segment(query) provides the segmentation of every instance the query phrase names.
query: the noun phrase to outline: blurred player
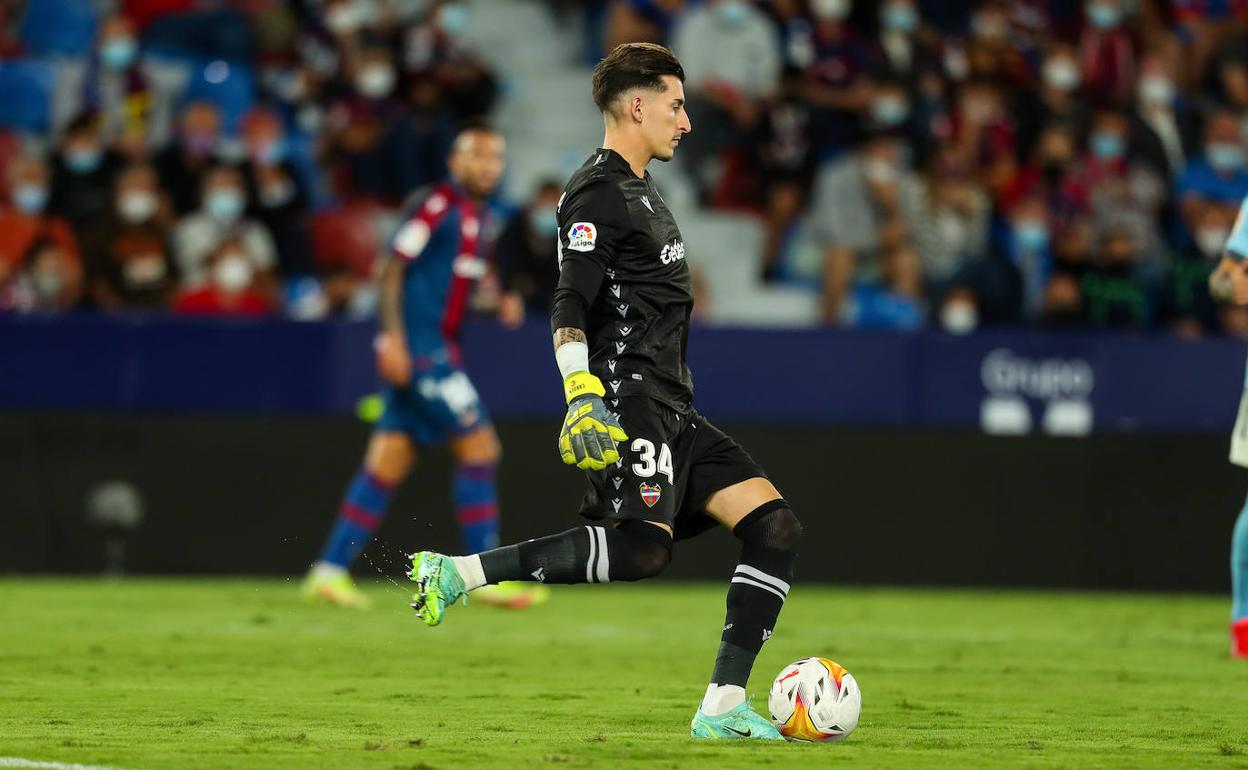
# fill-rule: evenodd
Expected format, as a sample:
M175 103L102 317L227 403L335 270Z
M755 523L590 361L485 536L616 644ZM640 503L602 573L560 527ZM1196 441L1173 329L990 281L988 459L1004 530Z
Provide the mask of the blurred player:
M1248 238L1248 198L1242 204L1219 264L1210 276L1209 283L1211 295L1220 302L1243 306L1248 304ZM1232 653L1234 657L1248 659L1248 501L1237 518L1232 537L1231 562L1233 601L1231 617ZM1231 441L1230 462L1248 468L1248 373L1246 373L1245 387Z
M688 323L693 304L690 272L681 233L645 168L651 159L669 160L690 125L684 106L683 69L669 51L659 45L637 43L619 46L594 69L593 96L605 120L605 139L568 182L558 208L560 276L552 317L556 358L569 408L558 443L563 461L587 471L589 487L580 511L591 523L557 534L473 555L453 558L426 551L413 556L412 578L419 585L413 606L427 625L439 624L447 607L468 593L508 579L570 584L638 580L658 575L669 563L673 540L691 537L720 524L742 541L741 557L728 588L726 620L707 692L690 725L693 737L782 739L774 727L746 704L745 688L756 656L771 633L789 591L796 548L802 529L794 513L749 454L692 408L692 382L686 363ZM779 372L776 385L781 398L787 373Z
M404 221L393 240L393 254L386 260L380 280L380 333L376 343L378 368L388 385L384 393L384 409L368 447L364 464L348 487L338 517L322 553L304 581L303 591L306 598L351 607L366 607L367 599L350 580L349 569L382 521L396 485L406 477L416 460L416 447L447 443L458 463L453 486L459 527L466 549L476 551L497 547L499 523L494 471L500 455L499 441L473 386L462 369L457 341L470 293L487 268L484 219L487 215L486 203L498 185L504 165L504 140L495 130L473 126L458 134L449 159L450 179L432 190ZM544 598L548 588L512 584L496 587L481 597L488 603L519 608Z

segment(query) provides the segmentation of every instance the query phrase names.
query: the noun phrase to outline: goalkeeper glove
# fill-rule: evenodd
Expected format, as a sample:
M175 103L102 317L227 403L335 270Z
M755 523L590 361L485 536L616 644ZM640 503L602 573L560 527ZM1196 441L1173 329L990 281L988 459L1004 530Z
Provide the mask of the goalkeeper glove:
M572 373L564 380L565 392L568 408L559 439L560 452L564 463L586 470L600 471L619 460L618 442L625 441L628 437L615 416L608 412L602 398L606 391L598 378L586 371Z

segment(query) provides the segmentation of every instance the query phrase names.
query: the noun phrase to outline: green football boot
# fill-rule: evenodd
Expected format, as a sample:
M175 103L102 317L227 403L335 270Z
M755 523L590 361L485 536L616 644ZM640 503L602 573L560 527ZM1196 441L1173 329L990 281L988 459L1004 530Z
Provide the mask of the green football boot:
M704 714L700 707L692 720L690 733L693 738L785 740L770 721L755 712L747 701L720 715L712 716Z
M462 597L467 605L467 594L464 583L450 557L433 552L423 551L411 556L412 568L408 577L417 584L417 590L413 597L412 607L420 618L429 626L435 626L441 623L444 610Z

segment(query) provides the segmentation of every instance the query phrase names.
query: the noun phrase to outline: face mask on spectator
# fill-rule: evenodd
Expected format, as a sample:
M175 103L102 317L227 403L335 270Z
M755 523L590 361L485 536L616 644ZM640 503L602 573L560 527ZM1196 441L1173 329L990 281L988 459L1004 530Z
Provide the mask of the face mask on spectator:
M1109 30L1117 26L1121 18L1121 10L1115 5L1097 2L1088 4L1086 11L1090 23L1099 30Z
M941 324L945 331L955 334L966 334L974 330L978 324L978 314L976 306L970 302L955 300L946 303L941 311Z
M280 164L287 157L287 146L285 141L281 139L270 139L252 148L252 158L255 163L268 166Z
M946 73L952 80L960 82L965 80L970 74L969 61L964 50L956 46L951 46L946 50L942 62Z
M1245 161L1243 150L1237 144L1229 143L1212 143L1207 146L1206 157L1211 167L1217 172L1230 172L1239 170L1243 168Z
M1016 244L1019 250L1025 252L1035 252L1043 250L1048 244L1048 231L1045 223L1031 220L1021 220L1014 225L1013 232Z
M723 0L715 7L715 11L719 19L724 23L730 26L736 26L744 22L748 17L748 9L743 0Z
M459 3L450 3L441 7L438 12L437 21L439 28L445 33L453 37L458 37L466 30L470 17L468 9Z
M836 20L840 20L846 17L850 10L850 0L812 0L812 10L815 16L821 19Z
M529 227L536 233L543 235L554 235L557 228L557 221L555 209L552 207L544 206L530 210L528 217Z
M360 26L361 18L353 2L345 2L337 5L325 14L324 21L326 28L334 34L347 34L354 31Z
M206 207L209 214L220 222L231 223L240 217L244 208L244 200L242 194L237 190L229 188L211 190L206 197Z
M236 293L245 289L250 285L254 272L251 262L240 254L233 252L224 255L216 262L212 274L214 282L218 288L227 293Z
M158 206L158 197L153 193L146 190L131 190L120 193L117 204L117 212L123 221L133 224L137 224L147 221L156 213Z
M114 70L123 70L129 67L136 57L137 53L137 46L133 38L125 37L123 38L115 38L104 42L100 50L101 62L108 68Z
M166 278L167 269L163 255L158 253L144 253L134 255L125 260L122 271L125 284L133 289L141 289L158 285Z
M1066 92L1073 90L1080 84L1081 80L1080 72L1074 63L1065 58L1059 58L1046 61L1043 70L1044 82L1049 86L1059 91Z
M918 22L918 17L914 7L908 4L894 3L884 6L881 13L881 20L884 27L889 30L904 33L914 30Z
M88 174L99 168L102 160L102 152L97 148L74 147L66 150L64 156L66 167L72 172L78 174Z
M389 95L394 88L396 75L393 68L383 64L374 64L364 67L356 78L355 84L358 91L364 96L371 99L380 99Z
M1090 144L1093 155L1102 160L1116 160L1122 156L1125 148L1123 138L1114 132L1096 132L1091 137Z
M322 109L314 103L309 103L300 108L295 117L295 121L299 128L305 132L311 134L315 134L319 132L324 121L324 117Z
M1203 227L1198 229L1195 235L1195 240L1198 248L1202 255L1212 260L1220 257L1229 236L1229 230L1224 227L1214 227Z
M868 181L874 184L890 184L896 181L898 174L894 164L886 160L877 158L867 159L863 166L863 171L864 175Z
M34 216L42 213L48 201L49 192L46 186L38 184L22 183L14 187L13 194L13 204L20 211L28 215Z
M905 121L908 116L908 106L903 99L893 96L886 96L875 99L871 105L871 112L873 121L882 127L893 127Z
M981 14L974 17L971 25L974 36L991 41L1002 40L1007 34L1007 25L1002 18L994 14Z
M62 276L56 269L40 268L31 271L31 285L34 292L41 300L53 300L59 295L64 284Z
M282 206L289 202L294 196L295 190L293 185L286 177L281 179L265 184L258 190L258 197L260 205L266 208L274 208Z
M309 85L304 74L297 71L289 71L275 76L273 86L276 93L283 101L294 103L302 100L309 94Z
M1147 75L1142 78L1139 85L1139 97L1144 103L1155 106L1169 105L1173 98L1174 92L1173 84L1167 78L1156 75Z

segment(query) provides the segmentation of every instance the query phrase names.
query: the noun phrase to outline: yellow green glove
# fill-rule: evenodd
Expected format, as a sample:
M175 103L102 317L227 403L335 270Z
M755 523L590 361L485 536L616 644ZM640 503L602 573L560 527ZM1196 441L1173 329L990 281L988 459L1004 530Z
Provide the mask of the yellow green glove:
M569 407L559 438L559 448L564 463L586 470L600 471L619 460L618 442L626 441L628 437L616 418L608 411L602 398L606 392L600 380L588 372L575 372L564 380L565 396Z

